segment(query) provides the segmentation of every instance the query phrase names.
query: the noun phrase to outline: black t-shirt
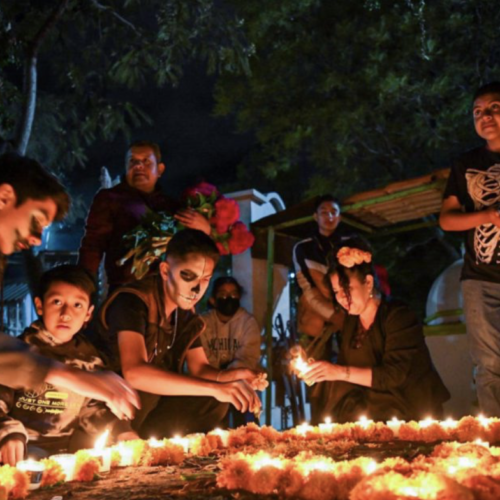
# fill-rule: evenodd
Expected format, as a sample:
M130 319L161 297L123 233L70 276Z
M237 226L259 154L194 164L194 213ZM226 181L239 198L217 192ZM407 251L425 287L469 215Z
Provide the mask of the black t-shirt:
M117 343L117 335L119 331L132 331L137 332L146 337L147 333L148 315L148 310L146 304L136 295L129 293L120 293L111 303L106 313L106 319L108 323L110 335L113 343ZM173 340L170 355L165 356L165 364L167 369L173 369L172 362L175 358L174 354L179 354L177 352L175 339L178 339L182 332L178 330L174 340L173 336L175 321L175 314L172 314L171 322L169 330L171 340L167 342L169 346ZM199 337L191 344L190 349L202 347L200 338Z
M500 206L500 154L489 151L484 147L480 147L463 154L453 165L444 194L445 199L450 196L456 196L466 212L474 212L484 210L491 206ZM500 228L488 223L469 230L465 232L465 251L464 264L461 276L461 280L470 279L500 283Z

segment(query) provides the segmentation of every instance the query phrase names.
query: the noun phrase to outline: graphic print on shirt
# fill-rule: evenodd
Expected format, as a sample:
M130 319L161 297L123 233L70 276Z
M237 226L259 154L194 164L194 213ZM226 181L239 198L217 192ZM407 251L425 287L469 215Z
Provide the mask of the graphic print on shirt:
M500 164L495 164L485 171L470 169L466 171L467 190L474 203L474 207L476 211L482 210L486 207L500 205ZM477 262L487 264L500 262L498 255L499 253L500 229L493 224L489 223L475 227L474 240L474 248Z

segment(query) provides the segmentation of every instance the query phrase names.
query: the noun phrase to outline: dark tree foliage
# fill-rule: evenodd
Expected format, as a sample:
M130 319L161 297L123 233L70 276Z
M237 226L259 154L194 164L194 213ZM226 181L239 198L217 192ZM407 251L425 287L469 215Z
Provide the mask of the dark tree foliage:
M477 87L500 76L497 65L500 58L500 12L496 4L487 0L372 0L345 2L321 0L286 0L245 2L233 0L239 14L244 17L248 37L255 47L255 56L250 60L251 77L225 75L218 84L216 112L221 115L234 115L240 131L254 134L256 143L239 167L242 180L264 190L277 190L289 204L317 194L332 192L342 199L354 193L384 186L388 183L426 174L449 165L451 157L479 143L472 126L470 98ZM372 238L378 258L389 267L394 291L413 303L423 313L426 293L436 275L459 255L457 235L444 235L438 228L385 239Z
M140 109L140 93L147 86L155 85L161 87L178 85L184 68L190 61L202 61L209 73L248 71L248 58L252 49L246 44L238 17L219 2L212 0L195 0L187 2L180 0L43 0L6 0L0 4L0 138L22 153L27 153L60 170L85 164L87 147L97 140L111 141L118 134L130 135L131 131L153 120ZM136 92L124 92L129 88Z

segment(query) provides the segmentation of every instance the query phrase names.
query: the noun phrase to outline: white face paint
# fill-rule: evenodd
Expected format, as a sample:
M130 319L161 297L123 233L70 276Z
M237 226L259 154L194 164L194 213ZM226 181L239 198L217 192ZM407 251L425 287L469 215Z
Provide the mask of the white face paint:
M187 255L183 258L168 257L167 262L160 264L160 270L163 280L167 307L173 308L178 307L187 310L195 306L198 301L202 298L207 289L214 270L215 264L213 260L199 254L193 253Z

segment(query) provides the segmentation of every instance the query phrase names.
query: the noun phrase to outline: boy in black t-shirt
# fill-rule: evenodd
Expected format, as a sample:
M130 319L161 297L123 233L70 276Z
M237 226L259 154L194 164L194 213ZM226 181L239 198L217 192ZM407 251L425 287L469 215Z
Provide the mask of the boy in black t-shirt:
M138 437L132 430L129 422L118 420L104 404L91 400L69 390L42 382L40 386L27 390L0 386L0 444L1 462L13 465L23 459L28 441L30 446L30 453L41 455L56 453L67 450L73 451L82 447L92 447L96 438L108 427L117 439L132 439ZM80 267L67 265L52 269L42 276L38 295L35 299L36 310L41 319L36 321L24 331L20 338L45 357L88 371L103 369L104 363L96 348L79 332L91 316L93 310L92 299L95 293L95 284L89 273Z
M491 416L500 416L500 212L500 82L494 82L480 88L474 96L473 111L474 126L478 135L485 140L486 144L465 153L454 164L445 190L440 217L440 225L444 230L465 232L465 256L461 277L465 316L471 356L477 368L476 382L479 402L482 411Z

